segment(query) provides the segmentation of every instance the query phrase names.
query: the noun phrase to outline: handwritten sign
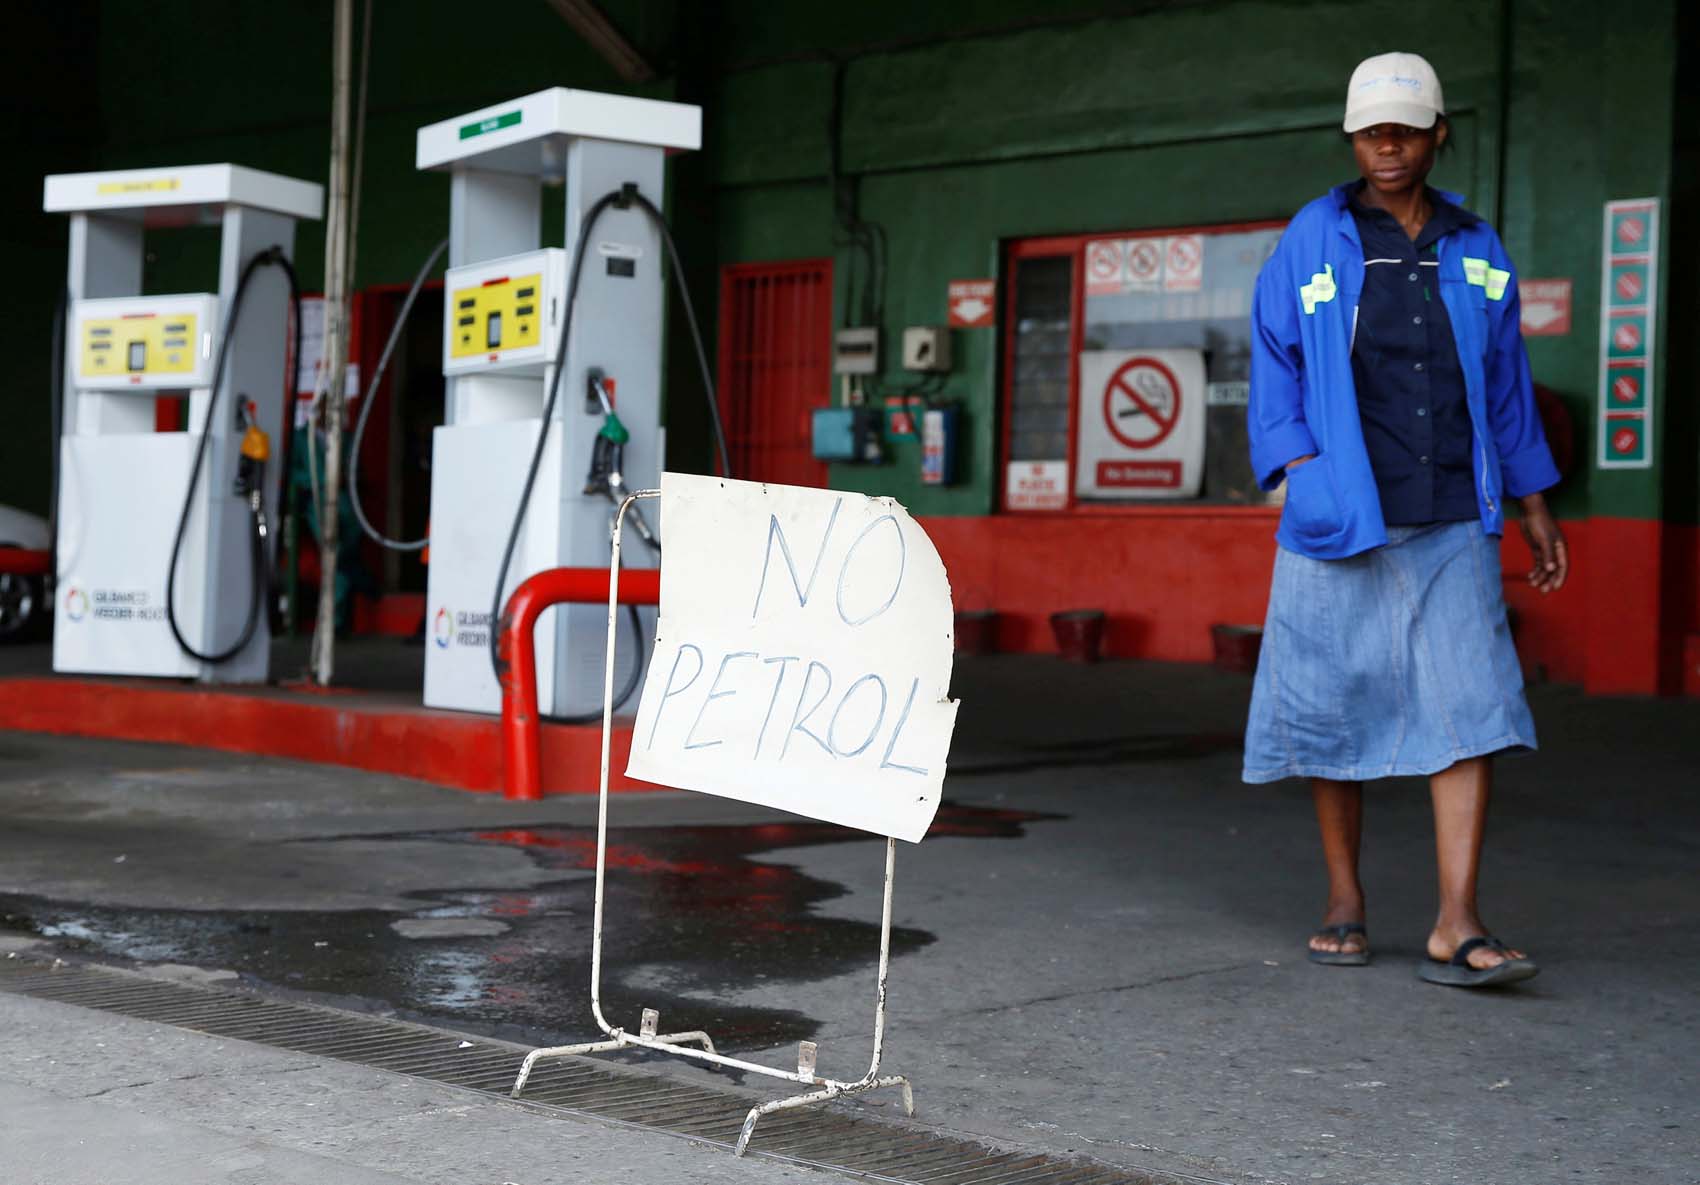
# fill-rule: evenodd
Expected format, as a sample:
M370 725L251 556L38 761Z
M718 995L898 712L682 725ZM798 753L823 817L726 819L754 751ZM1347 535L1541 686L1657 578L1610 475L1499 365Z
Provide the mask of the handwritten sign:
M855 494L667 473L661 483L665 549L657 637L638 712L627 774L646 781L747 801L916 843L923 837L938 807L957 704L947 697L953 653L951 596L944 567L926 534L895 501Z

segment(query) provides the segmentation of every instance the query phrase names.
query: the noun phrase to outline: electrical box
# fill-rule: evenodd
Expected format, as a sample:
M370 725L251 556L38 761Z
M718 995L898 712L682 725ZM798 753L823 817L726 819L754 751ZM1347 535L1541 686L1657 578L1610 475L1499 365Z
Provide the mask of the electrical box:
M83 390L119 390L200 389L212 385L213 341L220 328L218 322L219 298L208 293L170 296L76 300L72 308L76 365L74 387Z
M444 284L445 300L443 367L445 376L498 372L539 375L556 354L565 288L566 252L558 248L551 248L500 258L446 271Z
M956 483L960 412L955 406L930 408L924 411L921 420L922 465L921 480L924 485L952 485Z
M878 373L880 334L878 327L859 327L838 330L834 336L833 374L838 375L872 375Z
M951 340L948 326L913 326L903 329L903 370L914 372L941 373L951 370Z
M857 463L877 463L884 457L880 429L881 415L877 408L865 407L833 407L814 410L812 414L812 454L817 460Z

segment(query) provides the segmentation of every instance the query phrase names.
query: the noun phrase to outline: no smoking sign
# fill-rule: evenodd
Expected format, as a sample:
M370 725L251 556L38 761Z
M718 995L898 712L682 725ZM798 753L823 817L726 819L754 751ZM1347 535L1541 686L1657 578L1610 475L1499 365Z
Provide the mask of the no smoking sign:
M1105 425L1113 438L1132 449L1145 450L1158 445L1173 432L1181 413L1182 397L1178 380L1170 369L1154 358L1138 356L1119 367L1105 386L1103 400Z
M1080 357L1076 452L1075 491L1078 498L1102 501L1196 496L1201 484L1205 436L1205 372L1202 351L1192 349L1083 351Z
M1624 199L1605 203L1601 284L1600 381L1597 403L1599 420L1597 466L1604 469L1647 468L1652 464L1656 380L1659 279L1658 271L1661 211L1659 199Z

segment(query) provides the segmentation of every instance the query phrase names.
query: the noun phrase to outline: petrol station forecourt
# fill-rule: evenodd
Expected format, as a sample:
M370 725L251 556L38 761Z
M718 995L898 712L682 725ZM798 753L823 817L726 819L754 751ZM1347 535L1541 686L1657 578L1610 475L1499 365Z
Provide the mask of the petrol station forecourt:
M75 0L15 17L14 126L12 435L0 482L0 1106L0 1182L739 1180L824 1173L942 1185L1695 1180L1696 958L1700 664L1700 358L1691 339L1700 16L1669 0L1535 6L1290 4L875 7L865 12L619 0L498 0L482 14L339 0L295 12ZM1494 770L1492 815L1431 805L1400 762L1419 746L1485 765L1487 751L1532 745ZM1475 419L1443 513L1389 509L1387 426L1423 477L1464 408ZM1376 641L1411 533L1465 544L1422 552L1467 614L1412 613L1389 648ZM1310 567L1388 561L1344 624L1339 581L1291 580L1304 527ZM1484 703L1471 744L1437 703L1428 653ZM1325 756L1388 741L1367 764L1297 759L1295 727ZM1488 437L1471 346L1487 326ZM1268 368L1304 359L1273 415Z

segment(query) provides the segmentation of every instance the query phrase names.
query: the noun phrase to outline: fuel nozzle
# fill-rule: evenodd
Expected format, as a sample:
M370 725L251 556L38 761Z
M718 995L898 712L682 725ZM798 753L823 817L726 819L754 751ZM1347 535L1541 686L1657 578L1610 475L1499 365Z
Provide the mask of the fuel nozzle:
M257 422L257 408L251 400L238 398L238 425L242 431L235 491L238 497L247 499L252 509L258 510L263 496L265 470L270 454L270 438Z
M624 450L630 438L630 433L614 410L608 389L611 383L600 369L592 368L588 373L588 397L594 397L603 412L603 423L593 442L592 458L583 491L585 495L606 497L617 507L631 495L623 476ZM629 513L634 529L652 549L659 551L659 542L651 530L639 507L634 505Z

